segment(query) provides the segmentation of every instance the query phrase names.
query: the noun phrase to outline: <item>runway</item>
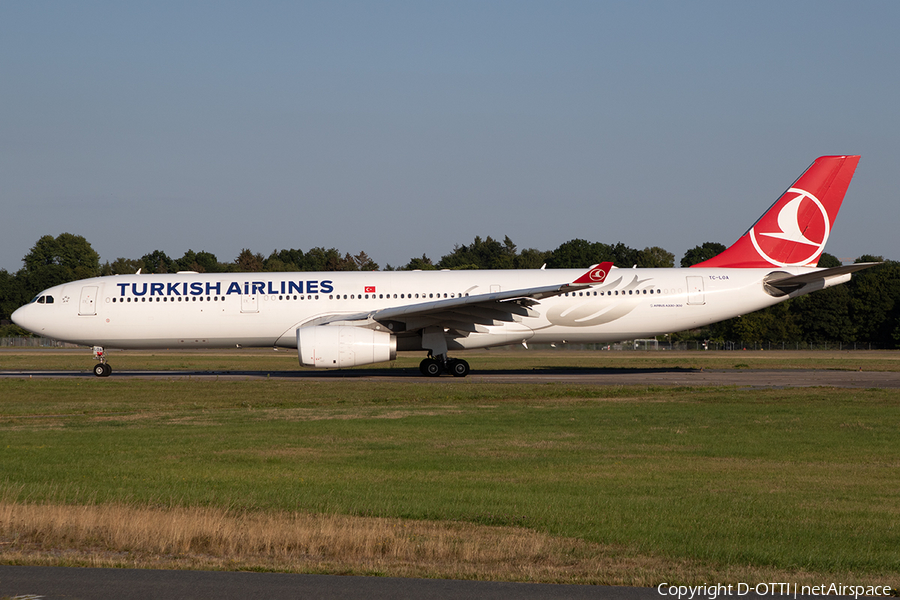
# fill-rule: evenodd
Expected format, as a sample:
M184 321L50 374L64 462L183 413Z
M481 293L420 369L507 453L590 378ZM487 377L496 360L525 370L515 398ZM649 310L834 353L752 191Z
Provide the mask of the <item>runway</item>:
M632 369L547 369L474 371L464 378L445 376L435 378L423 377L415 369L363 369L324 371L154 371L134 370L113 372L112 378L191 379L244 379L273 378L304 381L325 381L342 379L409 382L415 380L447 385L458 385L466 382L489 383L564 383L586 385L635 385L703 387L716 386L734 386L741 389L807 387L868 388L900 388L900 371L859 371L815 369L694 369L672 368ZM95 378L91 371L0 371L0 378Z

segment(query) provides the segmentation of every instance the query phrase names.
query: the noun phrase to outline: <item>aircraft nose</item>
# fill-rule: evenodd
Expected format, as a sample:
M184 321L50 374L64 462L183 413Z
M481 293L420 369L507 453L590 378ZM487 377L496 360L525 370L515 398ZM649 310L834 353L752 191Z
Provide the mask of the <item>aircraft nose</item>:
M35 318L35 316L32 305L26 305L19 308L12 313L11 319L16 325L34 333L38 333L39 326Z

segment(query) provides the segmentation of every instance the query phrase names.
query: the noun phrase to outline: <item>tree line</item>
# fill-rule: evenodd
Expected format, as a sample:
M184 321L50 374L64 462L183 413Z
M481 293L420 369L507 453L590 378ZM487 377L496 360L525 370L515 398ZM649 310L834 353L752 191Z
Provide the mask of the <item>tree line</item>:
M619 267L664 268L676 266L674 255L660 247L631 248L620 242L613 244L576 239L565 242L555 249L546 251L529 248L520 251L508 236L501 240L477 237L469 244L461 244L435 262L424 254L396 268L388 264L382 268L364 252L352 254L324 248L276 250L267 256L244 248L232 262L222 262L211 252L189 250L180 258L172 258L159 249L134 259L122 258L101 263L99 255L84 237L64 232L56 237L48 235L41 237L23 259L23 267L14 274L0 268L0 320L7 321L13 311L44 289L67 282L90 277L121 274L190 271L205 273L301 271L349 271L459 269L499 269L584 268L609 260ZM851 282L778 304L767 309L687 332L673 332L672 341L700 340L760 342L764 341L870 343L883 348L900 348L900 262L887 260L879 266L853 274ZM680 267L689 267L724 251L726 246L715 242L706 242L688 250L680 261ZM840 261L824 252L819 262L820 267L840 266ZM0 336L25 334L14 326L2 324ZM857 262L881 262L883 257L866 255Z

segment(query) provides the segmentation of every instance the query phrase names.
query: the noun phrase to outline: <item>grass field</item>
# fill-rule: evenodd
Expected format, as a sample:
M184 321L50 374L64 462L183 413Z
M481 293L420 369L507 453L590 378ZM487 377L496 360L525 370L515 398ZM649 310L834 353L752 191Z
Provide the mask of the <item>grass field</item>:
M372 381L370 380L2 379L0 387L0 562L247 569L642 585L758 581L900 584L900 401L892 390L803 389L754 391L455 381L453 385L418 379L397 383ZM119 353L115 365L140 358L152 368L234 369L234 355ZM521 354L485 353L469 360L483 368L521 368ZM242 366L244 370L293 369L297 359L250 352L250 361L280 361L281 367ZM846 365L894 363L893 355L847 358ZM21 361L58 360L59 354L25 353ZM0 369L65 367L9 365L10 352L1 354ZM661 359L736 362L729 356ZM804 367L823 356L782 358ZM617 368L649 368L650 363L632 362ZM550 353L537 358L544 365L556 358Z

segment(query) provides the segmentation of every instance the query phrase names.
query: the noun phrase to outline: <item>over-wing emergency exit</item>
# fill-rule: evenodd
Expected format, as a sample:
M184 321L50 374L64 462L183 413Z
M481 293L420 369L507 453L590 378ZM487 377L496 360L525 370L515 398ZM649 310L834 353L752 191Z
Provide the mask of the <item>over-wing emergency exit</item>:
M470 371L466 360L448 357L451 351L533 342L609 343L695 328L774 305L785 300L848 281L852 273L873 263L822 269L816 268L860 156L826 156L818 158L737 242L716 257L687 269L617 268L608 262L582 269L203 274L191 272L151 275L140 274L86 279L49 288L12 314L14 323L41 336L93 347L98 377L112 373L104 349L270 347L296 348L302 366L337 368L391 361L399 350L427 352L419 370L426 376L464 376Z

